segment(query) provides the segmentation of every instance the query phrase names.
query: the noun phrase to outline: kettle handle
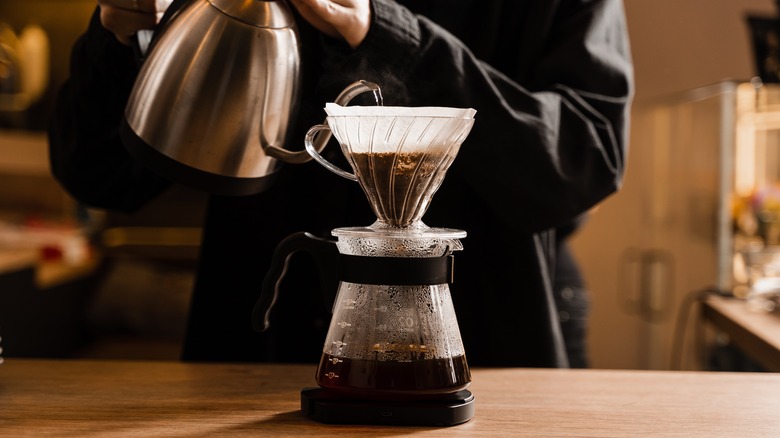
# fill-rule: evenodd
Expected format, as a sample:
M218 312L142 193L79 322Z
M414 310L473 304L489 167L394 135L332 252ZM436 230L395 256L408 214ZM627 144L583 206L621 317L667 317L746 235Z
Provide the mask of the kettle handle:
M298 251L304 251L313 255L320 275L321 285L325 294L334 294L339 284L338 273L339 253L335 241L318 237L306 232L299 232L290 235L280 242L273 254L271 266L264 278L261 294L253 309L252 316L252 324L255 331L262 332L268 329L270 325L270 313L278 298L279 286L287 271L290 258Z
M180 10L184 9L183 4L192 2L190 0L158 0L155 4L156 8L162 6L163 12L161 18L158 14L159 22L151 29L139 30L132 39L132 46L138 66L142 65L147 55L152 48L153 43L156 43L158 36L171 20L178 14Z
M332 170L333 165L326 161L320 154L327 144L330 139L331 135L330 131L321 135L313 139L309 139L309 133L307 133L306 140L306 149L301 151L291 151L275 146L265 146L266 154L287 163L296 164L301 164L309 161L313 158L321 164ZM376 99L378 105L382 105L382 96L380 87L375 83L363 80L359 80L347 86L335 99L335 103L341 106L345 106L355 97L360 94L367 92L372 92ZM356 180L354 176L350 177L342 174L339 174L349 179ZM341 171L349 176L349 173Z

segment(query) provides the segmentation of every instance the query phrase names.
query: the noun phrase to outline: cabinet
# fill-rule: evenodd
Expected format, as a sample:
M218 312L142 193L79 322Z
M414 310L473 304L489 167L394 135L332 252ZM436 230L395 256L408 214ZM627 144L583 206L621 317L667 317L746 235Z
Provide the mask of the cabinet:
M693 298L704 289L731 290L734 285L733 266L736 247L740 241L734 233L734 201L760 187L780 181L780 89L779 85L751 82L725 81L661 99L635 103L632 112L629 160L624 186L620 192L603 203L593 215L588 227L577 237L573 245L593 295L589 342L593 366L609 368L660 369L676 368L697 369L702 367L699 345L700 334L694 320Z

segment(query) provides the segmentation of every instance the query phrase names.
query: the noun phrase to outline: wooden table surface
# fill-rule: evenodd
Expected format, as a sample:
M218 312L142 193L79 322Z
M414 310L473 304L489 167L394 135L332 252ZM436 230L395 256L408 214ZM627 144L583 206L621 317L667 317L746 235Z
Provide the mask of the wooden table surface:
M780 374L649 371L502 369L474 369L471 389L476 398L476 413L470 422L449 428L330 425L313 422L300 413L299 389L313 384L314 365L194 364L177 362L42 360L8 358L0 367L0 436L154 437L231 436L390 436L593 437L780 437Z

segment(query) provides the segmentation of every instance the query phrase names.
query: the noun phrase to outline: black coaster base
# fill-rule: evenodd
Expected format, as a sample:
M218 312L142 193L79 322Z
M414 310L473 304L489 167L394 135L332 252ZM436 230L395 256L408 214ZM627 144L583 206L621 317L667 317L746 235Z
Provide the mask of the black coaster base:
M452 426L469 421L474 416L474 397L470 391L464 390L440 398L428 400L414 400L384 401L349 398L333 394L322 388L311 387L301 390L301 409L304 414L317 421L325 423L340 424L400 425L409 426Z

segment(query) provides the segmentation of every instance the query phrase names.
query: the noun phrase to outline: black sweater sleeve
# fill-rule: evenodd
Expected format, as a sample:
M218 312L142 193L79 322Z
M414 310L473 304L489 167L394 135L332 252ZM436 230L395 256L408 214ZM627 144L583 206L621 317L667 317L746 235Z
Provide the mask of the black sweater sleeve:
M362 75L381 84L397 84L385 92L386 104L405 92L406 104L474 107L477 111L474 128L464 143L447 179L458 177L467 183L506 226L533 232L556 227L571 221L620 187L625 167L627 119L633 90L633 73L623 8L621 0L570 0L527 2L506 1L478 2L481 8L493 8L499 12L489 20L475 17L464 25L466 33L490 29L502 36L499 53L489 63L476 55L452 33L422 16L414 14L393 0L372 0L374 14L371 28L364 42L350 55ZM349 59L337 61L349 66Z
M49 130L50 165L53 175L72 196L89 206L129 212L138 209L170 184L138 163L127 153L120 139L119 130L126 103L137 73L138 67L132 49L119 43L113 35L101 26L98 9L95 11L86 33L75 44L72 52L69 77L59 92Z

